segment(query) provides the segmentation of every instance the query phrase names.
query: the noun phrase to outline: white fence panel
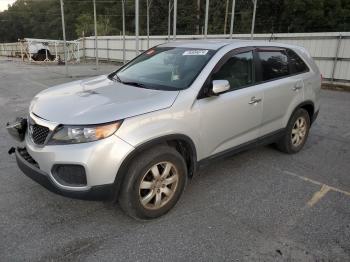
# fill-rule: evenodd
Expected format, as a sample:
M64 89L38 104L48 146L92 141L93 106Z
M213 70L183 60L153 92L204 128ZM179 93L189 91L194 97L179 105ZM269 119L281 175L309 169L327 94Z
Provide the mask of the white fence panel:
M339 32L334 33L284 33L269 35L271 34L255 34L255 40L273 41L302 46L306 48L314 59L324 77L324 78L341 82L350 82L350 32ZM111 61L123 61L123 40L122 36L98 36L98 49L99 59ZM94 37L86 37L79 40L81 44L80 56L89 59L95 59L95 41ZM125 47L125 60L132 60L136 55L136 42L134 36L126 36ZM5 56L13 56L21 52L19 43L7 43L5 44L0 44L0 55ZM150 47L164 43L168 41L167 36L150 36ZM177 35L176 40L184 40L203 39L203 35ZM147 36L140 36L139 46L140 52L147 49ZM227 35L208 35L208 39L224 39L230 37ZM238 39L250 39L250 34L237 34L232 37Z
M273 41L302 46L306 48L311 54L323 75L327 79L332 79L343 82L350 82L350 32L342 33L284 33L271 35L269 34L256 34L254 38L258 40ZM123 44L122 37L118 36L100 36L98 41L99 53L99 57L102 59L117 61L122 61L123 55ZM126 61L134 58L136 54L135 49L135 38L132 36L126 36L126 51L125 49ZM94 37L88 37L81 40L86 43L85 54L86 58L94 58ZM150 47L164 43L168 41L167 36L150 36ZM203 35L179 35L176 40L185 40L202 39ZM147 50L147 38L144 36L140 36L140 51ZM228 35L208 35L208 39L223 39L228 38ZM238 34L233 36L235 39L249 39L251 35L245 34ZM108 52L101 51L106 49L106 39L109 39Z

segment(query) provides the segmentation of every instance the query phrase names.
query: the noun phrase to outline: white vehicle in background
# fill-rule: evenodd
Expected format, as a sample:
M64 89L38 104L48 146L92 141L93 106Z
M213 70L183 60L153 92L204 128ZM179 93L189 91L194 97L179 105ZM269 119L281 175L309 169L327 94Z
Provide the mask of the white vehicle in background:
M29 42L28 45L28 52L31 58L35 61L51 61L55 60L55 55L52 55L49 48L48 43L36 42Z
M35 61L44 62L56 62L60 63L64 56L64 41L61 40L45 39L23 38L25 39L19 39L20 53L15 54L21 57L23 61L27 59L31 62ZM76 63L80 62L80 41L66 41L67 55L67 61Z

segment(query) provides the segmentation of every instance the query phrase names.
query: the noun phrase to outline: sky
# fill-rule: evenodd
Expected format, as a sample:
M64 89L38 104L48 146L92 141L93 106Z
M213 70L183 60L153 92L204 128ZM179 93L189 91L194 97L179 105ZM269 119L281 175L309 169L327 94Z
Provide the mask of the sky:
M17 0L0 0L0 11L3 11L7 9L8 8L8 4L11 4L15 2Z

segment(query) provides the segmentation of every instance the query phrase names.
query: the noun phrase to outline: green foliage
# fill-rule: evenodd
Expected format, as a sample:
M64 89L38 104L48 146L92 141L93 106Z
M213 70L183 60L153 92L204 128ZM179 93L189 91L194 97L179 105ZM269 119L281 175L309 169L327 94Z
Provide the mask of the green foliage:
M258 0L255 29L255 33L342 31L350 31L350 0ZM0 13L0 42L11 42L23 37L55 39L62 39L60 0L17 0L9 9ZM67 39L76 39L82 35L89 36L94 34L93 17L93 7L92 0L64 0L66 31ZM201 34L204 27L205 5L206 0L178 0L177 34ZM122 5L121 0L97 0L97 29L99 35L120 35L122 30ZM153 0L150 10L150 35L166 35L168 31L168 0ZM250 33L253 6L251 0L236 0L236 6L234 26L234 33ZM226 0L210 0L208 34L222 34L224 31ZM133 35L135 22L134 7L134 0L126 0L126 30L127 34ZM140 0L140 34L146 34L146 0ZM229 32L231 4L233 0L229 0L228 17L225 32Z
M256 26L257 32L321 32L344 31L350 31L350 0L272 0L258 1L257 18Z
M85 13L79 15L75 23L75 31L77 36L80 37L94 35L94 20L93 15ZM107 16L99 16L97 20L97 29L98 35L107 35L111 34L112 31L110 18Z
M80 15L79 15L76 21L75 28L76 26L76 30L75 31L77 36L92 35L94 31L94 23L93 16L89 14L84 13Z

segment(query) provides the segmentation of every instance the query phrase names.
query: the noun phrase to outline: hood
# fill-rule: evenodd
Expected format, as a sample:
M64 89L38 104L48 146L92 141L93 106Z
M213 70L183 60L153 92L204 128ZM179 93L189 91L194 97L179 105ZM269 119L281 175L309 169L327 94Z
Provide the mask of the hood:
M177 96L180 91L167 91L147 89L132 86L113 81L109 79L105 75L90 79L77 81L60 85L44 90L35 96L30 106L30 111L42 118L51 121L62 124L69 124L76 125L106 123L146 113L171 107Z

